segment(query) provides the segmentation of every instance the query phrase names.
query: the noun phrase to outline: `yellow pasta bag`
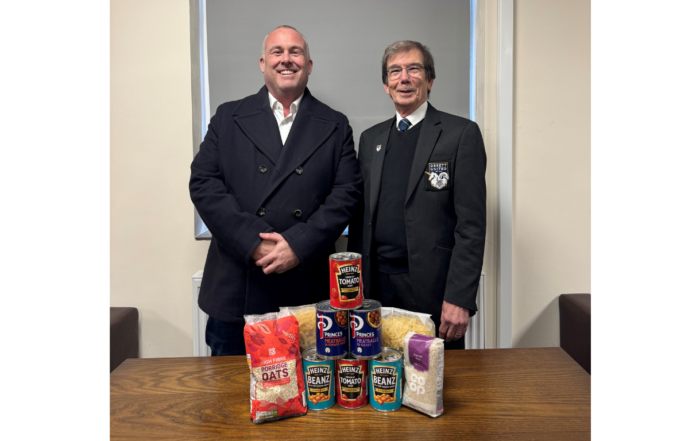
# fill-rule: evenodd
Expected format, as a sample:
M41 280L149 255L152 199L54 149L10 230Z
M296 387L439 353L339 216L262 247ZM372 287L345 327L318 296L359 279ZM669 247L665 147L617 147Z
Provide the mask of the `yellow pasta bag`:
M316 325L316 308L315 304L311 304L294 307L284 307L280 308L280 311L288 310L292 314L295 316L299 324L299 339L301 354L309 347L316 347L316 337L315 333Z
M382 334L383 346L392 348L403 352L403 340L407 333L412 332L431 337L435 337L435 324L431 318L430 314L419 313L391 307L382 307Z

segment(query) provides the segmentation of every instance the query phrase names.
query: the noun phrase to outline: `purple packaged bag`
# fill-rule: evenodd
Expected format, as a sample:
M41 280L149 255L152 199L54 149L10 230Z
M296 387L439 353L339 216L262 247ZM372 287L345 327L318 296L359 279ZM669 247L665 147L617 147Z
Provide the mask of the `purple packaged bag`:
M439 417L443 412L444 355L444 339L425 336L412 332L408 332L403 340L405 365L404 370L405 386L402 404L433 417Z

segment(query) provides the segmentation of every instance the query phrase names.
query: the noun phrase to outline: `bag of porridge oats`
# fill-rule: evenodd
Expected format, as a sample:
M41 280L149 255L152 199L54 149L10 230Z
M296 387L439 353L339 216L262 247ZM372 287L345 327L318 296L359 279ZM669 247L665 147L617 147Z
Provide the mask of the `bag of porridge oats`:
M250 374L251 417L254 423L259 423L306 414L307 410L302 362L299 347L299 325L295 317L288 311L259 315L245 315L244 337Z
M433 417L438 417L443 413L444 351L444 339L429 337L412 332L408 332L403 340L404 352L404 374L405 382L402 404Z

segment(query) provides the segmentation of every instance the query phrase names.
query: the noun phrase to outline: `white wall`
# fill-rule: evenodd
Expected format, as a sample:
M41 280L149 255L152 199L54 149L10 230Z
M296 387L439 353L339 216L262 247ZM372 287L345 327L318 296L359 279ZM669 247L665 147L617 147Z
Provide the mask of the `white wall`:
M590 134L591 126L590 109L590 0L530 0L515 2L514 35L514 133L513 286L513 347L559 346L558 296L563 293L590 292L591 225L590 184Z
M187 189L192 152L189 11L188 0L113 0L111 6L111 306L136 306L140 312L141 357L191 356L192 350L190 277L203 266L209 242L196 242L193 238L193 210ZM515 3L515 30L513 300L513 346L558 346L558 295L565 292L590 292L590 1L529 0ZM483 132L488 155L487 183L489 192L487 245L485 259L490 313L494 312L496 244L495 232L496 154L495 84L497 47L496 0L484 0L484 50L479 82L483 81ZM489 348L495 344L495 316L489 314Z
M487 192L487 227L483 269L486 275L486 305L478 305L480 309L479 314L485 314L487 334L487 348L495 348L497 344L497 314L498 304L496 299L498 278L498 234L498 151L497 75L498 71L498 0L478 1L477 31L476 90L476 112L475 119L479 124L484 141L487 158L486 180Z
M111 159L111 306L137 306L140 314L140 357L192 356L192 330L190 277L202 267L209 242L198 243L194 240L193 209L188 190L189 166L192 160L192 139L190 65L189 9L188 0L113 0L111 4Z

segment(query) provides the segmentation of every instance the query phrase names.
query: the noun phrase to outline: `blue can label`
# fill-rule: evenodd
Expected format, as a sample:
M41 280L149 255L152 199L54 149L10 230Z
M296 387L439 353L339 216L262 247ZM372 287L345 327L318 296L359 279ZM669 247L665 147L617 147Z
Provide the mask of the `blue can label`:
M382 349L381 306L377 310L369 311L356 310L350 312L350 350L353 355L358 358L365 359L374 357L380 354Z
M376 410L389 412L399 409L402 404L402 359L401 354L397 351L386 347L383 353L379 360L369 360L370 382L369 394L370 398L370 405Z
M335 402L334 371L335 361L331 360L319 360L314 350L311 348L304 353L304 373L308 408L314 410L323 410L332 407ZM309 352L314 352L308 357Z
M348 311L325 311L317 309L316 351L323 357L339 358L347 354L347 333Z

